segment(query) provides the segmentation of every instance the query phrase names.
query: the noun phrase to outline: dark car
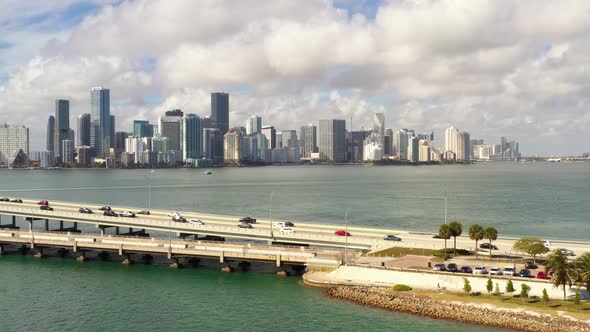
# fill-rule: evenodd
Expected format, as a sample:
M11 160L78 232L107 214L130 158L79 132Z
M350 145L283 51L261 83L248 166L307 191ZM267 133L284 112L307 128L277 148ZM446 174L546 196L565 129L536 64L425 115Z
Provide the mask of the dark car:
M343 230L337 230L336 232L335 230L335 235L340 236L350 236L352 235L348 232Z
M242 218L238 221L250 224L254 224L256 223L256 219L249 217L246 217Z
M137 212L138 215L150 215L150 211L144 210L142 211Z
M479 246L481 249L485 249L498 250L498 247L489 243L483 243Z
M49 205L48 201L44 200L40 201L36 204L41 205L45 205L45 206Z
M525 263L525 268L528 269L536 269L539 267L531 260L526 260Z
M530 270L528 269L522 269L519 274L520 277L524 277L529 278L534 277L531 274Z
M0 198L0 202L8 202L11 200L9 198L3 197L4 198Z
M437 239L441 239L442 237L438 234L434 234L432 237L432 238Z
M458 272L462 273L471 274L473 273L472 268L467 266L463 266Z
M53 208L47 205L41 205L40 208L42 210L53 211Z
M284 221L285 227L295 227L294 223L287 221L285 223Z
M98 209L101 211L112 211L112 208L109 206L104 206Z
M453 263L451 263L447 265L447 271L452 272L458 272L458 268L457 264Z
M93 212L91 209L87 208L80 208L79 211L79 213L90 214L94 213Z
M394 235L386 235L384 238L384 240L391 241L401 241L401 238L398 237Z
M23 200L21 199L14 199L9 202L16 203L23 203Z
M105 210L103 214L104 216L117 217L119 217L117 216L119 215L111 210Z

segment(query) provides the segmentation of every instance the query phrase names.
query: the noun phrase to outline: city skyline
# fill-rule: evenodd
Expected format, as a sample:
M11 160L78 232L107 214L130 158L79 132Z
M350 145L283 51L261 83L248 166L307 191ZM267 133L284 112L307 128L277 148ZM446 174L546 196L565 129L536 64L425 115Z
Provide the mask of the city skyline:
M259 115L278 130L291 129L290 122L317 123L321 119L353 119L353 128L371 128L373 113L383 113L386 119L385 128L414 128L420 131L432 130L439 138L450 125L466 129L487 141L494 141L502 135L518 138L528 155L579 155L587 150L583 143L588 140L588 81L584 75L590 27L587 1L569 1L561 5L550 1L522 1L511 3L479 1L363 2L352 4L347 1L311 1L304 7L291 2L252 6L245 4L178 2L84 2L84 7L69 1L39 5L23 2L3 3L0 28L4 32L0 38L0 121L35 128L40 115L48 112L54 99L69 99L71 119L90 112L87 87L106 86L112 90L110 113L116 116L118 127L129 128L136 117L154 122L163 111L178 108L201 116L209 113L210 91L230 92L231 125L242 124L252 114ZM45 141L43 132L31 130L31 149L40 149ZM201 12L204 19L194 20L188 13ZM241 13L238 21L220 13ZM217 22L205 18L218 17Z

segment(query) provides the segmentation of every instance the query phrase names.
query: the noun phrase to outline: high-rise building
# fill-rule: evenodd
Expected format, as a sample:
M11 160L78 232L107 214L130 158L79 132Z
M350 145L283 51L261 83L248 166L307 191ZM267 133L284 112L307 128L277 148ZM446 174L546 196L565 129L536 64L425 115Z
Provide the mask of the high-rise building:
M198 159L202 157L202 150L203 144L202 140L203 136L203 129L201 119L200 117L194 114L189 114L183 118L182 135L182 145L183 161L185 162L189 159Z
M59 99L55 101L55 118L54 141L55 157L60 160L63 160L62 156L63 148L63 141L69 138L68 136L68 132L70 128L69 117L69 100L64 100Z
M385 118L383 113L376 113L374 114L373 125L373 135L375 135L377 139L378 143L383 143L384 132L385 128Z
M125 140L130 134L126 132L116 132L115 135L115 154L118 155L125 151Z
M77 148L77 152L78 164L83 167L90 167L91 165L91 148L88 146L80 146Z
M404 128L399 130L394 137L395 152L397 157L401 160L409 160L408 155L408 142L410 138L414 136L414 131Z
M223 144L219 145L219 141L223 142L223 137L221 134L219 129L215 128L203 128L203 147L202 151L205 158L210 159L215 161L219 161L223 159Z
M40 167L46 168L55 166L55 160L53 154L53 152L49 151L41 151L40 154Z
M412 137L408 137L407 158L408 161L413 162L418 162L419 160L419 140L414 136L410 136Z
M181 126L182 117L183 113L179 110L165 112L165 116L159 117L159 136L168 138L168 149L172 151L181 151L181 137L182 133Z
M110 127L110 90L102 87L96 87L91 89L91 127L90 144L94 155L103 157L107 156L111 145L110 142L110 136L111 132Z
M277 147L276 144L276 131L274 127L275 126L265 126L263 127L262 128L262 134L266 136L267 142L267 148L269 149L273 149Z
M385 129L385 134L383 138L383 150L384 156L392 156L393 154L393 130L391 129Z
M73 164L74 162L74 141L69 139L66 139L61 142L62 148L61 157L61 161L65 164Z
M143 138L132 136L125 138L125 142L126 148L125 150L127 154L133 154L133 158L137 164L140 160L141 160L143 151L144 151L144 145L142 139Z
M299 148L299 142L297 136L297 134L295 130L283 130L281 134L282 142L282 148Z
M152 125L148 122L150 121L142 120L134 120L133 125L133 136L140 137L150 137L154 136Z
M22 158L28 159L29 151L29 129L24 126L10 126L5 124L0 126L0 165L8 165L12 166L16 163L20 167L24 161L25 164L29 161Z
M431 151L430 146L428 142L430 141L426 140L421 140L419 143L419 156L418 161L421 162L430 162L431 160Z
M46 150L52 152L53 154L54 148L54 138L55 122L55 118L52 114L48 119L47 128L46 146Z
M282 133L276 133L275 137L276 139L275 149L276 148L282 148L283 141L282 140Z
M233 129L229 131L224 135L224 162L227 164L233 164L241 162L243 149L242 147L243 141L241 132Z
M77 142L77 146L81 147L82 146L90 146L90 141L91 133L90 135L91 127L91 115L87 113L86 114L82 114L78 117L77 124L77 131L78 137Z
M300 131L300 142L301 156L304 158L311 158L311 154L317 152L318 148L317 147L317 126L310 124L306 126L301 126Z
M328 120L319 120L319 151L321 160L336 161L338 162L346 160L346 120L341 120L332 119Z
M229 128L229 94L219 92L211 93L211 116L214 128L218 128L223 136L228 132Z
M115 140L116 126L115 117L114 115L110 115L110 139L109 137L110 144L110 148L115 148Z
M254 115L247 119L246 124L246 134L249 135L259 133L261 133L262 127L262 118L259 116Z
M369 131L353 131L351 132L347 132L347 160L354 162L364 161L364 141L369 135Z
M151 139L151 150L157 153L167 153L168 151L168 138L159 136L156 136Z
M460 161L469 160L470 156L470 137L468 132L461 131L456 128L452 126L445 131L445 150L453 153L455 160Z
M433 141L434 141L434 132L430 132L432 133L420 133L415 136L420 140Z

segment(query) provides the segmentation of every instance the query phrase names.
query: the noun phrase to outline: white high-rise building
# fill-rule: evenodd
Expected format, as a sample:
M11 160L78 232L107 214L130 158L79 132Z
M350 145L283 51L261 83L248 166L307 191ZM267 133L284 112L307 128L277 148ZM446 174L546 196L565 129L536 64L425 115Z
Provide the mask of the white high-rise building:
M383 113L376 113L374 114L373 125L373 135L377 136L378 143L383 143L383 140L385 128L385 118Z
M469 160L470 154L470 136L468 132L458 130L458 129L453 126L445 130L445 151L451 151L454 155L456 161L462 161Z
M29 129L24 126L10 126L6 124L0 126L0 165L11 165L16 156L21 150L28 156L29 154Z
M300 138L300 146L301 156L304 158L311 158L311 154L317 152L318 148L317 147L317 128L314 124L310 124L306 126L301 126L299 138Z
M246 134L249 135L259 133L263 132L262 131L262 119L260 116L252 115L246 122Z
M74 163L74 141L70 139L66 139L62 141L62 147L61 158L62 162L66 164L70 164Z
M142 160L142 156L144 149L144 142L143 142L141 137L130 136L125 139L126 152L134 155L133 159L136 163Z

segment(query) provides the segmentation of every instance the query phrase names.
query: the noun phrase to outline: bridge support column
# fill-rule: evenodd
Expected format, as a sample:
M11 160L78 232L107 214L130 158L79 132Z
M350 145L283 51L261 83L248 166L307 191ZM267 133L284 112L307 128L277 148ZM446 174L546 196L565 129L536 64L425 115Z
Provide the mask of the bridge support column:
M169 264L169 268L176 269L180 269L184 267L180 262L178 258L174 258L172 262L172 263Z
M277 267L281 267L281 255L277 255L276 257L275 266Z
M49 231L49 219L45 219L45 231Z
M14 216L12 216L12 222L8 224L2 225L2 220L0 216L0 228L7 228L14 229L18 229L20 228L16 226L16 217Z
M76 259L76 261L82 263L86 261L87 261L87 259L85 255L85 251L82 251L80 257L79 255Z
M220 263L222 263L222 265L225 261L224 255L224 251L220 251Z
M120 229L117 225L115 228L116 232L116 235L119 235L120 233Z
M45 254L44 256L43 248L38 248L34 254L33 257L36 258L45 258L46 256Z
M123 254L123 246L121 243L119 246L119 255L122 256Z
M4 246L0 245L0 256L2 256L4 252Z
M127 254L125 259L122 262L123 265L130 265L134 263L132 259L131 258L131 254Z
M77 251L77 241L74 241L73 246L73 252L76 253Z

